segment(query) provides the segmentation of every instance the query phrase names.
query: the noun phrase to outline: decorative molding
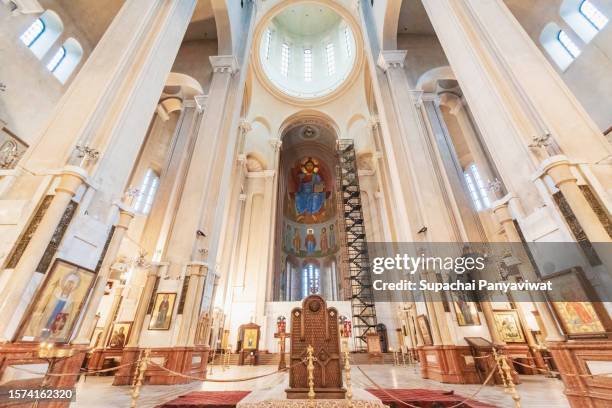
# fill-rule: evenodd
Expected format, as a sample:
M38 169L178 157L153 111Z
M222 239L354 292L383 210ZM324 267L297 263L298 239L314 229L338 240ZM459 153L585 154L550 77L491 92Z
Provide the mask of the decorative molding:
M386 72L389 68L404 68L404 62L406 57L407 51L405 50L384 50L379 53L377 60L377 64L382 70Z
M209 57L214 73L228 73L231 75L233 75L239 71L239 65L237 60L234 55L221 55L219 56L211 56Z
M243 135L249 133L251 130L252 132L252 126L250 122L249 122L245 119L241 119L239 123L238 127L241 131Z

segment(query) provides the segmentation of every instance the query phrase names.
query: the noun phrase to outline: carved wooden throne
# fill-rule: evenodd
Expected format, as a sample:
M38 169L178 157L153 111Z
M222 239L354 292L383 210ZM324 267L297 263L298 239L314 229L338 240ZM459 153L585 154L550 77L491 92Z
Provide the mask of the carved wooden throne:
M344 399L346 391L343 387L341 355L338 322L338 311L334 308L328 308L324 299L316 294L303 299L302 308L294 308L291 313L290 370L289 388L286 390L288 399L306 399L309 390L308 386L307 357L306 349L310 344L314 349L314 389L317 399Z

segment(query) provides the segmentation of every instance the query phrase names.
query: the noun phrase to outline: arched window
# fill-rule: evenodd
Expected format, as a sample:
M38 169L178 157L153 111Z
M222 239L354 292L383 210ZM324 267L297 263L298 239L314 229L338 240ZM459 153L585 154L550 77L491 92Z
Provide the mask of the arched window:
M312 293L320 293L320 275L319 268L312 263L308 263L303 267L302 272L302 295L303 299Z
M487 188L482 179L475 163L473 163L468 166L464 172L464 177L470 196L472 199L475 209L479 211L490 207L491 203L488 195Z
M42 58L52 46L54 42L58 39L62 32L64 27L60 17L54 12L50 10L47 10L27 28L20 37L20 39L34 54L39 59L43 59Z
M561 4L559 11L560 15L564 20L580 38L584 43L589 43L608 22L608 17L603 13L589 0L564 0Z
M66 50L64 46L61 46L57 51L47 65L47 69L53 73L64 59L66 55Z
M598 31L602 29L609 21L607 17L601 12L588 0L583 0L579 7L579 11Z
M45 29L45 25L43 21L39 18L37 18L20 37L20 40L28 47L32 46L40 37L44 33Z
M270 56L270 52L272 39L272 32L269 28L266 30L265 39L265 59L268 60L269 60Z
M554 22L549 22L544 28L540 36L540 42L549 55L562 71L566 70L569 66L581 52L581 50L571 37Z
M290 56L290 48L288 43L284 42L281 46L281 74L286 77L287 77L288 73Z
M351 37L351 35L349 27L345 27L344 30L344 38L346 50L347 55L350 57L352 53L351 42L352 42Z
M335 57L334 44L330 42L330 43L327 44L325 49L326 53L327 62L328 74L329 76L333 76L335 73Z
M134 205L134 211L147 215L150 211L159 185L159 176L153 169L149 168L146 172L142 183L140 189L139 194Z
M308 49L304 49L304 82L308 82L312 81L312 49L306 48Z
M56 52L47 65L47 69L52 72L57 79L62 83L65 83L81 60L83 54L83 50L79 42L73 38L69 38L64 43Z
M560 30L557 34L557 39L570 56L574 59L580 54L580 50L578 46L572 41L565 31Z

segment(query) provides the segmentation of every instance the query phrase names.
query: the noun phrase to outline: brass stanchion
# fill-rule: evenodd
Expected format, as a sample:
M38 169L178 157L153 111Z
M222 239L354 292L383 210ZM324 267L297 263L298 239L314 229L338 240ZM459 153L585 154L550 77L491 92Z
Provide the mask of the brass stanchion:
M314 382L314 365L313 363L314 359L313 354L314 350L312 346L308 344L307 351L307 364L308 382L309 390L307 395L310 400L315 399Z
M230 365L231 353L231 346L228 345L225 350L223 362L224 370L227 368L229 369Z
M144 355L137 366L136 379L133 386L130 408L136 408L145 373L147 369L150 352L147 348L144 352Z
M346 392L345 396L349 407L352 407L352 399L353 395L352 388L350 368L349 353L348 346L344 350L344 356L345 362L344 366L346 379Z
M511 368L507 361L507 357L502 354L498 354L493 347L493 354L499 370L500 376L504 385L506 393L509 393L514 401L515 408L521 408L520 398L521 399L512 378Z

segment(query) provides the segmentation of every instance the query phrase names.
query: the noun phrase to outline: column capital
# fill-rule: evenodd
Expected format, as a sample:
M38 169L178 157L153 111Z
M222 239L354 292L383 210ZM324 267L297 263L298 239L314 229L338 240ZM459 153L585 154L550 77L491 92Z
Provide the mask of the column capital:
M232 75L239 71L239 65L237 60L234 55L220 55L216 56L211 56L209 57L214 73L228 73Z
M201 113L206 109L207 103L208 95L195 95L194 98L195 105L198 112Z
M161 271L163 270L167 270L170 264L169 262L152 262L147 270L147 277L155 277L160 276L162 275Z
M416 106L422 106L423 102L428 99L424 99L424 91L415 89L411 89L408 91L413 101Z
M500 202L501 200L495 203L497 204L492 208L492 212L494 213L496 217L498 222L503 225L507 222L512 222L513 220L512 216L509 209L509 202Z
M378 115L374 114L372 114L369 119L369 125L374 129L376 129L380 124L380 119Z
M377 61L377 65L386 72L389 68L403 68L407 52L406 50L382 50L379 54Z
M282 145L282 140L277 138L272 138L268 140L270 141L269 142L272 147L274 151L274 152L278 152L280 149Z
M208 263L199 261L194 261L187 263L186 267L187 267L186 275L189 276L201 276L206 277L208 273L209 268Z
M120 208L119 209L119 218L116 224L115 225L116 228L122 228L127 230L129 227L131 221L134 217L134 213L126 209Z
M539 167L541 170L541 175L549 175L553 180L557 187L562 184L568 182L576 182L577 178L572 173L570 169L570 163L566 156L562 155L556 155L543 160Z
M243 118L244 119L241 119L238 126L241 131L245 134L251 131L252 130L252 126L250 122Z
M434 92L430 92L420 91L422 92L421 97L422 100L426 102L435 102L436 104L440 104L440 102L441 96Z
M62 170L60 174L61 179L59 185L55 188L56 192L66 192L71 195L74 196L81 185L86 182L87 178L87 173L82 167L69 165Z

